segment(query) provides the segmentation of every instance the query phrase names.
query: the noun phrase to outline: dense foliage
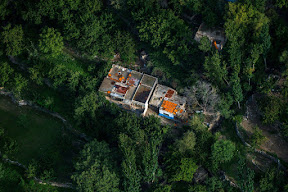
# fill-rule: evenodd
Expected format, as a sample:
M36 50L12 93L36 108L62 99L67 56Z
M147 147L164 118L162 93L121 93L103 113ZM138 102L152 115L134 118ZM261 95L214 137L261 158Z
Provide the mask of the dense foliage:
M288 139L288 26L287 22L288 4L286 0L239 0L231 3L226 0L61 0L13 0L0 0L0 87L12 92L17 100L25 99L63 116L72 126L70 134L85 133L87 137L82 135L72 146L64 141L58 145L78 148L77 152L69 157L74 164L73 171L66 173L66 180L73 183L76 191L127 191L131 192L144 191L187 191L192 192L217 191L288 191L287 181L279 179L286 173L270 168L266 173L252 165L248 157L252 152L247 150L235 136L234 125L235 116L242 118L247 100L257 93L257 104L263 123L267 125L277 124L283 137ZM187 108L195 114L189 113L189 119L182 128L172 125L162 125L159 118L153 116L141 117L121 109L116 105L108 102L102 94L97 91L103 78L107 75L112 63L135 69L139 69L156 76L162 84L169 85L187 97ZM54 179L51 160L58 157L49 158L49 151L44 158L39 160L39 166L32 160L25 173L0 162L0 191L15 184L13 191L61 191L61 189L40 186L32 179L40 174L36 169L43 170L42 179L46 181ZM202 22L212 29L221 28L225 31L227 41L222 50L216 49L208 38L204 36L198 43L194 39L195 34ZM0 155L5 158L17 151L17 143L2 129L0 120ZM259 147L265 139L258 126L251 137L251 145L255 148ZM213 132L207 128L208 119L217 116L220 123ZM143 49L148 55L148 61L143 64L139 57ZM226 179L225 172L236 185L232 187ZM219 136L219 131L226 128L226 135ZM196 176L204 172L205 177L202 181ZM19 124L24 125L26 121L20 118Z

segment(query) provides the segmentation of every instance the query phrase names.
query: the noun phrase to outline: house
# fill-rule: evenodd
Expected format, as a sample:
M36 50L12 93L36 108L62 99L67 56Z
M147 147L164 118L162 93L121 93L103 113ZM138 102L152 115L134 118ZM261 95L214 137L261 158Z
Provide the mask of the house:
M127 109L144 116L149 108L157 112L159 115L168 119L181 118L186 111L185 109L186 99L187 98L179 96L175 90L166 86L158 84L158 78L145 74L129 69L123 67L118 65L112 65L112 67L100 86L99 91L106 95L106 99L112 102L117 104L123 108Z
M145 114L148 108L148 103L151 96L152 92L158 81L158 79L149 75L145 74L129 69L117 65L113 65L108 74L104 79L99 89L99 91L104 93L107 97L106 98L113 102L118 104L125 108L133 110L140 113Z
M194 38L195 41L200 42L201 38L206 36L211 41L211 45L212 45L218 50L222 50L227 40L224 29L220 28L210 28L203 23L199 26L199 27Z
M185 108L186 102L186 97L178 96L177 91L169 87L162 85L158 84L155 89L149 103L150 106L155 109L159 109L159 115L166 118L171 119L175 119L175 117L182 119L183 117L186 112Z

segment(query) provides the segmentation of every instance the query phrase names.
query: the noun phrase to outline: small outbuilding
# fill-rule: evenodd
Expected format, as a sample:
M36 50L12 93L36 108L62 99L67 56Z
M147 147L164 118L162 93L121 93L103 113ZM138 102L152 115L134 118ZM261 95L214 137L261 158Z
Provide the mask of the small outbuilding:
M199 26L199 27L194 38L195 41L200 42L201 38L206 36L211 41L211 45L215 47L218 50L222 50L227 40L224 29L219 27L217 28L210 28L203 23Z
M185 109L186 103L186 97L178 96L177 91L169 87L162 85L158 84L155 89L151 98L149 105L154 108L159 109L159 115L169 119L173 119L177 117L181 119L186 111Z

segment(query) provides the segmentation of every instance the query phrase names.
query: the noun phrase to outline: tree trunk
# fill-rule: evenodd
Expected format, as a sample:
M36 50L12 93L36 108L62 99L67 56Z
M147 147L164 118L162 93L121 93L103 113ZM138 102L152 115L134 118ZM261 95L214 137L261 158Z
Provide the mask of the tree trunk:
M265 66L265 70L267 70L267 64L266 57L262 58L264 59Z
M223 78L227 85L230 86L229 82L224 78Z
M241 109L240 102L238 100L237 104L238 102L238 108Z
M188 16L187 14L183 14L181 15L189 21L187 22L192 22L194 19L198 14L194 14L193 16Z

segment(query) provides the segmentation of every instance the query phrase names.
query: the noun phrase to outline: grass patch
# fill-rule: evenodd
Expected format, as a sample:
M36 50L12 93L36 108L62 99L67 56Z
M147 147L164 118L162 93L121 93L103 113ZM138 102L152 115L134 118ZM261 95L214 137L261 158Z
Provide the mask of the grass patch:
M235 129L235 122L233 120L227 119L223 121L221 125L221 134L225 136L226 138L230 140L236 144L236 147L241 148L241 147L243 144L241 140L238 136Z
M50 88L47 86L43 86L31 85L29 88L29 93L26 98L36 104L47 109L58 113L65 116L65 118L67 118L73 116L73 112L74 112L73 108L74 100L70 97L66 96L64 100L64 96L60 94L57 90Z
M3 192L8 192L15 191L19 192L30 191L54 191L65 192L74 191L71 189L66 189L54 187L46 185L41 185L36 183L32 180L29 180L24 177L24 170L16 166L11 165L0 161L0 165L1 163L3 168L4 177L0 178L0 191Z
M72 138L66 134L65 135L63 124L58 120L47 114L35 110L29 107L20 107L12 103L9 98L1 96L0 99L0 114L1 118L0 125L5 131L7 136L17 141L18 149L16 153L9 155L9 158L14 159L27 166L34 159L39 164L39 168L43 171L53 169L57 178L69 179L69 174L72 169L72 163L71 161L73 154L71 143Z
M45 58L45 60L52 64L62 65L66 67L64 68L69 71L78 72L82 75L85 76L87 75L86 71L85 71L87 67L84 62L80 62L74 58L70 55L66 53L63 53L57 56L58 57L53 57Z

